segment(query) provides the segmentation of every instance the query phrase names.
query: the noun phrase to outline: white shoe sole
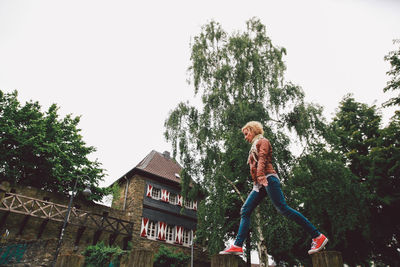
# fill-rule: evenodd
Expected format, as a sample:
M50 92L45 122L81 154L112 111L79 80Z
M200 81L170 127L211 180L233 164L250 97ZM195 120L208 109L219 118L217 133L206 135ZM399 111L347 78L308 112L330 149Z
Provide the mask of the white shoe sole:
M226 252L222 251L218 253L221 255L243 255L243 252Z
M321 246L317 249L313 250L309 250L308 253L310 255L320 251L323 249L328 241L328 238L326 238L323 242Z

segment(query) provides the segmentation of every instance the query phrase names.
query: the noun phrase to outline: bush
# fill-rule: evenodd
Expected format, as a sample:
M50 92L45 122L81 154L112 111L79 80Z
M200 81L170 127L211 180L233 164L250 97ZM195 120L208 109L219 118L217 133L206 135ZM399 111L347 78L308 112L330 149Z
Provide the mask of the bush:
M112 262L114 266L119 266L119 261L121 255L128 253L117 246L107 246L102 242L95 245L88 246L82 254L85 256L85 262L84 267L108 267L110 262Z
M190 260L190 256L185 255L183 252L176 252L176 250L171 249L163 245L161 245L157 253L155 254L154 259L154 267L186 267Z

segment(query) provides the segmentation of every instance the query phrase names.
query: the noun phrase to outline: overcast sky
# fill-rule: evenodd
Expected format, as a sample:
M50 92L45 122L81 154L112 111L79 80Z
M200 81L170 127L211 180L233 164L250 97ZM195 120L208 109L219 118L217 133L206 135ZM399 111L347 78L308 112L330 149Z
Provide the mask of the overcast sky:
M223 28L230 32L244 29L246 21L254 16L260 18L274 44L286 48L288 53L284 60L287 65L286 79L303 87L307 100L324 106L326 118L330 119L339 102L346 93L353 93L357 101L372 104L375 100L379 105L391 96L382 92L388 79L386 73L390 66L382 57L395 48L391 40L400 38L400 1L380 0L355 0L275 1L191 0L173 1L158 0L136 1L70 0L66 1L48 0L0 0L0 89L7 92L17 89L22 102L32 99L40 102L45 110L54 102L61 107L60 112L62 116L69 113L82 116L80 126L85 141L99 150L91 158L98 158L109 175L101 185L108 185L131 169L153 149L161 152L172 149L163 136L164 122L169 113L179 102L192 98L194 88L186 83L190 52L190 41L199 32L201 27L212 19L221 23ZM386 119L394 110L385 110Z

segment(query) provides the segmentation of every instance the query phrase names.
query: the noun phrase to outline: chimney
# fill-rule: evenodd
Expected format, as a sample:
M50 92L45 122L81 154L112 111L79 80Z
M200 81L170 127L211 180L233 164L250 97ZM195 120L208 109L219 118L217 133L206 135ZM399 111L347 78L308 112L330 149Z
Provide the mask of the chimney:
M168 151L164 151L163 154L164 157L168 159L170 159L170 152Z

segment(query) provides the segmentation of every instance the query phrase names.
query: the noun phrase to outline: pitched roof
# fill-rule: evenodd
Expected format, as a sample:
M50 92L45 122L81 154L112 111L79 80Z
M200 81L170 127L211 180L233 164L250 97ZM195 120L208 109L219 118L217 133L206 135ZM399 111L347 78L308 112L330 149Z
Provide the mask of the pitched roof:
M180 179L179 174L182 168L175 160L171 159L168 152L160 153L154 150L152 150L135 168L161 177L174 182L180 183Z

